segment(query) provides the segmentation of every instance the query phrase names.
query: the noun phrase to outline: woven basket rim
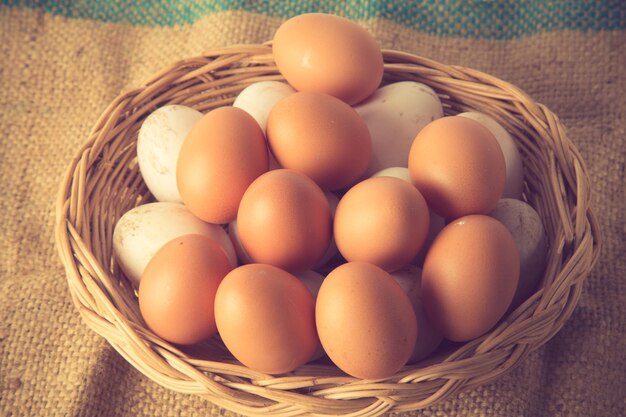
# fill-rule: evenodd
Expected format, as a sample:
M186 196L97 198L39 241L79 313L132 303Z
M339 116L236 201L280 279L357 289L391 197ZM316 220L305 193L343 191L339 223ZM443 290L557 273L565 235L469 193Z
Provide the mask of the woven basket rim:
M122 93L106 108L92 129L87 140L73 159L60 185L56 205L55 238L59 255L65 268L72 301L87 325L104 338L135 368L159 384L175 391L199 395L220 406L245 415L336 415L373 416L388 412L420 409L437 403L462 390L467 390L494 380L518 364L533 350L544 344L559 331L571 314L581 294L583 282L598 259L601 241L597 221L590 207L591 186L584 162L560 121L546 106L535 102L519 88L488 74L466 67L445 65L417 55L393 50L383 50L386 81L413 80L429 85L441 98L446 114L454 114L464 109L483 111L505 126L515 139L525 161L525 197L541 216L550 241L549 260L541 288L485 336L463 344L430 360L406 367L390 378L377 381L364 381L344 375L333 366L322 363L308 364L290 374L272 376L253 371L223 356L208 359L196 351L184 351L160 339L142 326L132 288L112 260L111 237L115 222L127 208L147 202L150 194L141 179L133 153L138 127L148 113L164 104L185 104L203 111L231 103L235 94L251 82L282 79L272 60L270 43L219 48L177 62L156 73L140 87ZM108 205L109 198L121 203ZM221 349L216 341L210 348Z

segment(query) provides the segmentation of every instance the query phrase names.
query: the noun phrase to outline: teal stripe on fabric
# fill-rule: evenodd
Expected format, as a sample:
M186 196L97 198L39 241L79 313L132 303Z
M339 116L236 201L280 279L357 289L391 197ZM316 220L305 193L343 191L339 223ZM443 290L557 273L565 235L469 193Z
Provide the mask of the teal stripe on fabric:
M246 0L191 2L168 0L56 0L0 0L0 4L25 7L67 17L144 26L172 26L192 23L205 15L219 11L238 10L285 18L304 13L315 12L333 13L355 20L365 20L373 18L385 18L415 30L435 35L493 39L508 39L526 36L546 31L561 30L593 31L626 29L626 0L459 0L387 1L381 0L359 1L321 1L303 0L295 2L264 0L258 1Z

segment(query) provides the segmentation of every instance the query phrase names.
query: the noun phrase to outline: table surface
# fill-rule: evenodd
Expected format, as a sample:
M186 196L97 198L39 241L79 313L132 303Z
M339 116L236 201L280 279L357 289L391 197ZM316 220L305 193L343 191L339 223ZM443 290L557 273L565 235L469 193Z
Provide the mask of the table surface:
M613 416L626 415L626 306L626 201L625 197L626 127L626 3L613 1L428 1L400 5L396 2L324 2L320 9L312 1L208 2L201 5L167 0L130 2L100 1L14 2L0 1L0 175L2 179L0 255L0 416L150 416L233 415L197 397L175 393L155 384L132 367L100 337L86 327L71 302L62 265L57 256L53 235L56 190L68 165L103 110L121 90L140 85L150 74L173 62L217 46L268 41L283 19L307 11L333 12L360 21L383 46L422 55L441 62L473 67L515 84L559 116L586 163L593 186L592 202L605 240L600 260L586 281L578 306L561 331L510 373L493 383L455 396L431 408L405 415L470 416Z

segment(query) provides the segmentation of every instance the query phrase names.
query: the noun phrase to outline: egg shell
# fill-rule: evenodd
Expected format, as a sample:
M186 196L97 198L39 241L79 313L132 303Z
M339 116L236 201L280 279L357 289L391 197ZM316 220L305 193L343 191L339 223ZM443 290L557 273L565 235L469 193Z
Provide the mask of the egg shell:
M217 224L228 223L235 219L240 200L248 186L260 175L268 170L268 153L264 135L256 121L246 112L237 108L228 106L215 109L206 114L193 128L185 140L180 153L177 168L177 184L184 203L194 215L205 221Z
M274 265L293 273L298 273L309 269L323 257L329 246L331 237L331 214L328 202L322 190L308 177L292 170L280 169L267 172L255 180L246 191L241 201L237 218L237 230L243 247L251 259L256 262Z
M366 174L369 176L382 169L397 166L407 166L407 158L412 143L419 131L430 122L443 116L443 110L441 102L436 93L427 85L411 81L404 81L387 85L376 90L368 99L354 107L364 120L369 130L372 140L372 157Z
M506 173L504 157L500 146L491 132L480 123L464 117L448 116L433 121L418 133L411 147L408 164L413 184L419 189L434 212L449 220L470 214L486 214L495 208L504 188Z
M113 248L116 261L126 276L135 287L139 286L141 277L149 261L160 248L172 239L188 234L198 234L206 236L214 240L224 251L232 267L237 266L237 257L233 246L227 234L221 226L204 222L193 215L184 205L170 202L156 202L138 206L125 213L116 223L113 234Z
M548 247L545 231L539 214L528 204L522 201L514 199L501 199L493 211L489 215L502 223L510 232L518 249L520 257L520 279L511 305L512 309L518 306L531 295L538 285L542 277L546 267Z
M259 264L250 264L236 268L224 278L217 292L215 302L215 316L220 335L229 351L242 363L252 369L271 374L276 374L290 372L310 360L318 344L314 315L315 304L312 294L298 278L274 266Z
M404 365L413 352L417 335L417 323L411 302L402 289L387 272L374 265L360 262L350 262L336 268L325 279L320 289L316 303L316 322L320 340L330 359L343 371L355 377L365 379L380 379L390 377Z
M391 275L410 298L417 321L417 335L416 344L413 352L407 363L414 363L424 359L434 352L443 340L443 336L430 321L427 317L422 304L421 295L421 278L422 270L414 265L410 265L400 270L394 271Z
M283 82L277 81L261 81L249 85L240 92L233 103L233 107L239 108L245 111L255 119L265 134L267 121L270 111L278 101L296 92L291 86Z
M214 313L215 294L221 281L232 268L221 247L211 239L201 235L189 234L177 238L164 245L149 262L142 276L138 294L140 311L149 328L165 340L180 344L192 344L201 342L213 336L217 331Z
M137 160L142 177L151 193L158 201L182 203L176 182L176 171L177 161L182 144L191 129L202 117L202 113L194 109L180 105L167 105L157 109L146 117L140 128L137 141Z
M334 220L334 233L335 241L340 252L347 260L372 263L388 271L396 270L408 264L418 253L426 239L429 225L428 207L420 192L404 180L390 177L374 177L361 182L350 189L340 200Z
M278 102L271 111L267 126L267 136L270 149L280 166L300 172L310 177L324 190L337 190L353 184L365 173L371 157L371 138L365 122L352 108L343 102L329 95L309 92L297 92Z
M335 15L316 13L298 15L282 23L274 35L272 51L274 59L279 70L289 83L298 91L308 91L329 94L349 104L358 103L374 92L381 82L383 74L383 59L380 47L374 37L358 24Z
M521 199L523 190L523 164L521 155L514 140L507 130L494 119L486 114L478 112L464 112L457 115L478 121L492 133L498 142L504 155L506 168L506 179L504 188L502 198L508 198Z
M471 215L462 217L447 225L438 235L426 256L423 268L421 289L424 306L428 318L433 324L447 339L458 342L468 341L484 334L492 328L502 317L511 303L518 283L520 267L519 255L513 238L507 229L498 221L488 216L480 215Z

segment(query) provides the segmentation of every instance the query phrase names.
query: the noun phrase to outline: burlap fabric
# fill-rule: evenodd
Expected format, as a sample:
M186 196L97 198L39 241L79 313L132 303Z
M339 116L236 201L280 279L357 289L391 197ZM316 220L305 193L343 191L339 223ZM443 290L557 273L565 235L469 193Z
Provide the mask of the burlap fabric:
M55 9L46 1L41 8L0 6L0 225L0 416L172 416L227 415L233 414L196 397L174 393L156 385L133 368L104 341L82 323L70 300L63 270L55 251L53 233L55 193L65 168L101 112L121 90L137 85L166 64L217 46L268 40L283 18L279 13L255 13L233 10L212 10L189 21L155 21L143 26L129 18L83 16L74 9ZM589 277L578 306L570 320L552 340L529 356L518 368L496 382L452 398L429 409L406 415L445 416L618 416L626 415L626 221L625 174L626 152L626 39L624 6L619 1L608 4L615 9L604 31L601 17L594 27L529 26L503 26L488 36L459 32L460 23L455 23L458 32L419 31L411 22L396 23L386 18L367 19L363 23L385 47L420 54L448 64L460 64L481 70L516 84L559 115L587 163L593 184L593 203L601 225L605 244L601 259ZM350 10L358 16L359 8L351 3Z

